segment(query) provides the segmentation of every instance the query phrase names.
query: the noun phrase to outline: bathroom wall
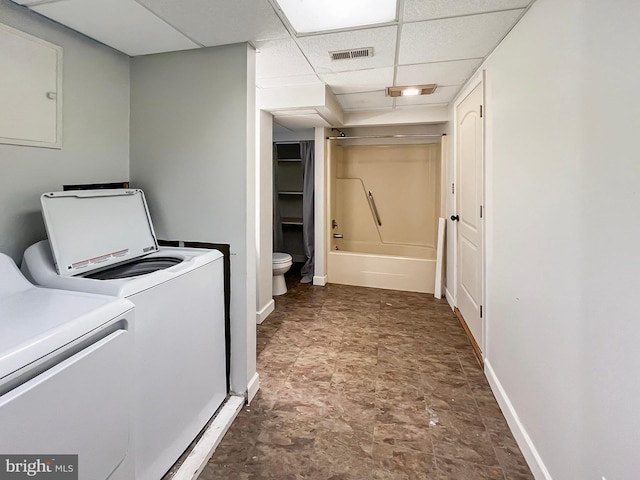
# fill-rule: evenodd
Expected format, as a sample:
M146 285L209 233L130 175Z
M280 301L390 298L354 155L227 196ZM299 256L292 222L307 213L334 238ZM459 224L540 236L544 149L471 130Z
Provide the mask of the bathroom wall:
M43 192L61 190L63 184L125 181L129 179L129 57L14 4L7 0L0 0L0 22L63 47L63 149L53 149L0 144L0 240L0 251L9 255L19 263L26 246L47 237L40 211L39 197Z
M440 144L410 145L355 145L343 147L343 158L336 162L335 191L335 218L339 225L333 233L341 233L350 244L400 244L435 248L436 232L440 201ZM382 225L378 225L368 201L368 192L372 194ZM334 242L340 247L340 239Z

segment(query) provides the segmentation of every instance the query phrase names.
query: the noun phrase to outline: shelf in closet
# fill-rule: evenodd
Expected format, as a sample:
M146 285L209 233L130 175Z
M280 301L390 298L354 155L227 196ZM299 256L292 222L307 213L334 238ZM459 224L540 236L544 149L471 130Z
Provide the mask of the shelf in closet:
M282 251L291 255L294 262L303 262L307 260L304 254L303 222L303 193L304 177L303 170L304 164L302 160L300 142L290 142L280 143L276 142L274 160L277 159L276 185L274 189L282 225Z
M283 217L280 222L284 225L289 225L302 226L303 224L303 220L302 218L294 217Z

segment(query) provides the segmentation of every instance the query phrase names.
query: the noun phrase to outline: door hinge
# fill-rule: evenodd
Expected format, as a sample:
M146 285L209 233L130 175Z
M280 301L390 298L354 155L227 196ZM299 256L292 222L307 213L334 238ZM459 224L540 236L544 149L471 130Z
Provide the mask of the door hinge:
M455 185L453 182L451 188L451 193L454 194L455 194Z
M480 205L480 218L483 218L483 207L484 206Z
M484 306L480 305L480 318L483 318L483 307Z
M480 105L480 118L483 118L483 105Z

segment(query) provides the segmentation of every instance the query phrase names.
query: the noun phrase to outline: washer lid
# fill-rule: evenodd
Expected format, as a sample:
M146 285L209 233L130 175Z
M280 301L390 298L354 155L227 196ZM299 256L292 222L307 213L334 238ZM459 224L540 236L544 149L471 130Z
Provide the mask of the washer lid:
M143 191L138 189L115 189L111 190L89 190L46 193L41 196L42 211L52 252L58 273L63 276L71 276L96 270L144 256L159 249Z

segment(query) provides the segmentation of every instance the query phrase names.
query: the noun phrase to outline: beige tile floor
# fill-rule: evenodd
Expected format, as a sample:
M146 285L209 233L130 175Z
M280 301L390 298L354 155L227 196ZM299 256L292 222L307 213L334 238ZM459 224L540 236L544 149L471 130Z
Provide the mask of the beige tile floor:
M318 287L299 284L295 274L288 278L289 293L276 299L276 309L258 329L258 369L261 380L261 389L251 404L243 409L201 475L200 480L229 479L292 479L344 480L445 479L468 480L485 479L520 480L533 478L511 434L461 327L446 302L435 300L432 295L333 285Z

